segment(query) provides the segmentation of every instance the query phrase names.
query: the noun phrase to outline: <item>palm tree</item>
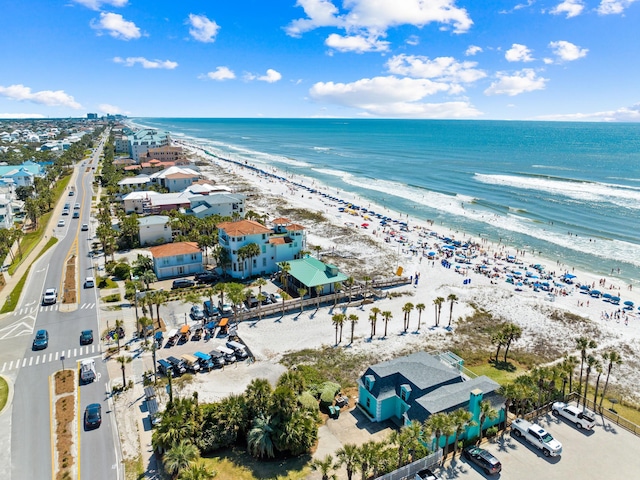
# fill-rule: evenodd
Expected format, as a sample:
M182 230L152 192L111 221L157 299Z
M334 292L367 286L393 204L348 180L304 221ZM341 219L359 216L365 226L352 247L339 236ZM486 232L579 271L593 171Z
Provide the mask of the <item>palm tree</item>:
M369 321L371 326L370 333L370 340L372 340L374 335L376 321L376 317L374 314L370 314L369 317Z
M344 465L346 470L347 476L347 480L352 480L353 474L357 471L358 447L354 444L345 444L343 447L336 451L336 455L337 459L336 466L337 467Z
M600 379L603 372L603 366L602 364L598 359L595 368L598 374L595 388L594 399L593 401L594 407L597 405L597 398L599 386Z
M501 329L493 333L491 337L491 343L497 345L497 348L495 356L495 361L497 364L500 350L502 346L506 345L507 338L503 330Z
M354 335L355 324L358 322L359 318L357 315L353 314L349 314L348 319L351 323L351 331L350 344L352 344Z
M361 472L361 480L365 480L369 478L370 474L370 470L372 465L375 461L375 456L377 452L376 442L372 441L369 441L360 446L359 450L359 454L357 457L357 464Z
M415 307L416 309L419 313L419 317L417 331L420 331L421 321L421 316L426 307L424 303L418 303Z
M131 357L127 355L128 356L121 355L116 358L117 361L121 364L121 368L123 381L123 391L126 387L125 366L127 363L131 363L132 359Z
M274 431L270 424L272 418L268 417L260 416L253 420L253 427L249 432L247 438L248 449L250 454L258 458L268 457L272 459L275 455L272 435Z
M592 349L597 348L596 342L587 338L587 337L582 336L576 339L576 346L579 351L580 349L581 359L581 366L580 370L579 385L581 389L582 384L583 372L584 364L587 358L587 349L592 348Z
M381 312L381 310L377 307L372 307L371 309L371 313L375 316L375 320L373 324L373 335L377 334L376 333L377 317Z
M490 421L497 419L499 414L497 410L492 407L490 402L486 400L482 400L480 404L480 414L479 418L480 432L480 436L479 440L481 443L483 436L483 429L485 421L489 420Z
M413 303L409 302L407 302L402 308L403 313L404 311L404 328L403 333L406 333L409 327L409 320L410 314L414 307Z
M385 327L384 334L384 338L386 338L387 334L387 329L388 323L392 317L392 312L390 311L383 311L382 314L381 314L384 320Z
M159 310L161 306L167 305L169 298L167 292L160 290L153 293L152 300L153 304L155 304L156 308L156 313L158 325L158 328L161 328L161 321L160 314Z
M453 414L447 414L447 421L444 426L442 430L442 435L445 440L445 450L443 458L443 465L445 460L448 456L449 450L449 441L450 437L456 433L456 427L453 422Z
M604 398L605 398L609 380L609 377L614 365L618 365L622 364L622 359L619 353L615 351L611 351L603 354L603 360L608 361L607 368L607 374L605 382L605 385L603 389L602 396L599 405L600 409L602 409L602 405Z
M572 392L572 385L573 377L575 369L578 364L578 360L573 356L569 355L565 355L561 365L564 373L567 377L563 381L565 384L563 384L563 398L565 394L565 386L567 380L569 384L569 392Z
M435 316L434 327L438 327L439 321L439 308L444 300L442 297L438 297L432 301L435 309Z
M117 353L121 352L120 351L120 340L121 340L119 332L122 327L123 327L124 323L125 322L121 319L116 319L115 322L115 336L117 343Z
M302 314L303 310L303 305L304 297L307 293L307 290L304 288L298 288L298 292L300 300L300 311Z
M324 288L322 285L318 285L314 287L314 288L316 299L316 310L320 309L319 308L320 298L322 292Z
M203 460L199 460L188 463L190 464L187 467L181 471L178 477L178 480L212 480L217 476L217 472L208 468L206 464Z
M183 440L171 447L165 454L163 460L164 467L170 475L174 478L183 470L187 468L190 463L198 459L200 455L198 448L194 444L187 440Z
M349 290L349 303L351 303L352 295L352 288L355 282L355 280L353 277L349 277L345 280L345 284L348 286Z
M507 361L507 357L511 343L520 339L522 335L522 328L512 323L508 323L504 331L506 340L506 344L504 356L505 365Z
M147 335L148 327L153 325L153 320L148 317L144 316L140 318L138 322L142 330L142 333L145 345L146 345L147 341Z
M456 457L459 438L468 426L476 426L477 424L473 419L473 414L469 411L465 409L461 408L452 413L451 420L454 430L455 435L454 444L454 457Z
M140 280L145 284L145 289L149 291L150 285L150 284L157 281L157 278L153 270L144 270L140 276Z
M342 287L342 286L341 282L336 282L333 284L334 292L334 309L337 304L338 292Z
M452 319L452 315L454 304L458 302L458 297L454 294L452 293L448 295L447 299L450 303L450 317L448 325L448 327L451 327Z
M440 447L440 438L442 435L443 431L447 426L449 422L449 419L447 414L443 412L438 412L428 417L425 421L425 429L432 431L435 438L435 448L432 450L437 451Z
M588 387L589 377L591 373L592 369L596 367L598 363L598 361L596 357L592 355L588 355L586 360L587 366L586 371L585 384L583 393L582 398L583 396L583 405L586 409L587 393ZM579 397L577 403L579 407Z
M288 273L290 272L291 268L291 267L290 263L285 261L280 263L279 266L281 270L281 275L280 275L282 286L283 284L283 290L286 291L288 290Z
M335 479L337 475L329 473L334 469L333 462L333 458L331 455L327 455L322 459L315 459L311 462L310 466L313 471L320 471L322 476L322 480L326 480Z
M285 301L290 299L291 298L289 294L287 292L283 291L281 292L282 302L282 316L284 316L285 308Z
M338 345L338 332L339 328L341 329L345 319L345 315L341 313L337 314L332 315L332 322L335 328L335 344Z
M253 282L253 286L254 285L258 287L259 294L263 293L262 292L262 287L264 287L268 283L264 278L260 277Z
M261 250L259 245L255 243L251 243L241 248L246 248L246 255L249 261L249 276L252 277L252 273L253 257L257 257L261 254Z

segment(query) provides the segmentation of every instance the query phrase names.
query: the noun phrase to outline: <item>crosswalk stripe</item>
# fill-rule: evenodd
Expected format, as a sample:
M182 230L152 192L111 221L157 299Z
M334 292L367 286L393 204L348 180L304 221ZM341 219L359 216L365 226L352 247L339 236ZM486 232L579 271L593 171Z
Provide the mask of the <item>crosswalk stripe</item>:
M4 372L6 367L6 362L4 362L2 370L2 372Z
M77 349L75 348L74 347L73 354L74 357L77 356Z
M58 360L59 356L58 357L59 352L55 352L55 360Z
M67 352L67 353L66 357L69 358L71 358L71 351L70 348Z
M23 360L22 367L25 367L26 365L27 358L24 358Z
M40 364L39 363L40 358L39 356L34 358L36 358L35 366L36 365ZM31 361L30 364L31 366Z
M9 368L10 371L13 367L13 361L14 360L10 361Z
M35 357L30 357L29 362L29 366L31 366L33 361L33 358Z

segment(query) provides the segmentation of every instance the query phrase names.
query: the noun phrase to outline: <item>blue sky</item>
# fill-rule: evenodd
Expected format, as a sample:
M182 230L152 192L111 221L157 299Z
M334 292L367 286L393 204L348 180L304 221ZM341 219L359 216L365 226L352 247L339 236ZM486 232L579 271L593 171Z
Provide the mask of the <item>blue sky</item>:
M30 0L26 2L2 0L3 27L0 31L0 118L85 116L86 112L111 113L148 117L320 117L510 119L609 121L640 121L640 0L212 0L206 1L122 0Z

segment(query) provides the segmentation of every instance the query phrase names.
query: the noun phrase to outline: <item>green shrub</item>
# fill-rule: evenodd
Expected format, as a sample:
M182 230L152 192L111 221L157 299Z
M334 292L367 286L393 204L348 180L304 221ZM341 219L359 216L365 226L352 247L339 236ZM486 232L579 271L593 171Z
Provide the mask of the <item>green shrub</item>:
M302 406L304 408L308 410L318 410L318 402L312 393L308 391L303 391L298 397L298 401Z
M336 395L340 390L341 388L339 384L331 382L325 382L322 387L320 398L321 402L328 405L332 405Z
M119 293L116 293L103 297L103 300L108 303L118 302L121 301L121 297Z
M119 263L114 267L113 271L113 275L117 278L124 280L124 279L128 279L130 275L130 267L128 264L124 263Z
M486 430L486 436L490 438L491 437L495 436L498 432L498 430L497 426L492 426Z
M114 269L117 264L115 261L110 260L105 263L105 270L109 275L113 275L113 273Z

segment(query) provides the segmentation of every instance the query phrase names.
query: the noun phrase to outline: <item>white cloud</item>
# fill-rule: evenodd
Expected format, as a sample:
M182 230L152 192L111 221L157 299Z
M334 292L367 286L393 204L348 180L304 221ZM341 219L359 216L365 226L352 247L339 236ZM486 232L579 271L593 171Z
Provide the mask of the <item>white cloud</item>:
M548 115L537 117L538 119L543 120L572 121L584 121L607 122L640 122L640 103L627 107L622 107L616 110L590 113L557 114L553 115Z
M412 35L407 38L406 43L410 45L415 46L419 44L420 42L420 41L419 37L415 35Z
M565 41L558 41L549 43L549 48L551 48L556 56L562 61L573 61L586 56L588 52L588 49L579 47L569 42Z
M492 82L491 86L483 92L487 95L503 95L513 96L528 92L544 89L548 79L542 77L538 77L533 69L523 69L510 75L505 72L496 73L497 81Z
M379 40L375 37L365 37L361 35L346 36L342 36L334 33L328 36L324 43L329 47L342 52L346 52L350 51L360 53L375 51L388 51L389 47L389 42Z
M35 119L46 118L46 115L42 114L26 113L0 113L0 119Z
M466 61L460 62L456 61L454 57L438 57L432 60L424 56L418 56L401 54L393 57L388 60L386 66L390 73L417 78L424 78L437 79L440 81L458 83L471 83L487 76L485 72L476 68L477 62Z
M109 5L115 7L122 7L128 4L128 0L73 0L74 2L82 5L88 8L95 10L100 10L103 5Z
M214 42L220 27L215 21L209 20L206 16L202 15L189 14L188 24L192 27L189 30L190 35L196 40L201 42L208 43Z
M531 56L531 50L524 45L514 43L510 49L505 52L505 59L510 62L529 62L535 60Z
M252 80L264 81L268 83L274 83L282 79L282 75L274 69L268 69L265 75L260 76L250 73L246 73L243 78L247 81L254 81Z
M473 56L477 54L478 53L480 53L484 50L480 47L475 45L470 45L465 52L465 56Z
M601 0L600 4L597 10L599 14L603 15L614 14L620 14L633 3L637 0Z
M350 83L319 82L313 85L309 92L311 97L315 100L363 110L366 115L376 116L412 118L468 118L478 116L482 114L466 101L438 103L425 103L419 102L425 97L450 90L450 86L445 83L436 82L426 79L398 78L394 76L367 78Z
M109 104L104 103L97 106L100 113L104 114L119 115L117 114L124 115L128 115L130 112L124 110L117 106Z
M525 3L516 4L511 10L502 10L497 13L504 14L510 14L518 10L530 7L535 3L535 0L527 0L527 2Z
M107 13L101 12L99 20L92 20L91 27L99 31L106 30L109 35L117 39L126 40L137 39L141 37L140 29L133 22L125 20L122 15L113 13Z
M206 75L207 78L214 80L221 81L228 80L236 78L235 73L226 66L218 66L215 71L208 72Z
M112 60L116 63L122 64L128 67L131 67L139 63L143 68L148 69L167 69L171 70L176 68L178 65L178 63L173 61L167 60L163 61L159 60L149 60L143 57L128 57L126 58L116 57Z
M17 84L6 87L0 86L0 95L13 100L24 101L51 106L62 106L77 109L82 108L81 104L75 101L74 97L69 95L61 90L54 91L50 90L45 90L36 92L32 92L30 88L20 84Z
M571 18L579 15L583 12L584 8L584 4L582 0L565 0L549 11L551 14L558 15L566 14L566 18Z
M441 24L441 29L452 28L455 33L463 33L469 30L473 23L465 8L455 7L456 0L440 0L428 2L421 0L404 0L400 3L396 0L344 0L343 5L344 14L340 12L331 0L297 0L296 6L302 7L307 17L294 20L285 28L287 34L294 37L299 37L304 33L322 27L335 27L345 30L347 36L341 38L359 37L367 40L370 44L378 45L378 38L384 37L389 28L405 25L412 25L420 28L428 24L435 23ZM340 51L353 51L344 48Z

